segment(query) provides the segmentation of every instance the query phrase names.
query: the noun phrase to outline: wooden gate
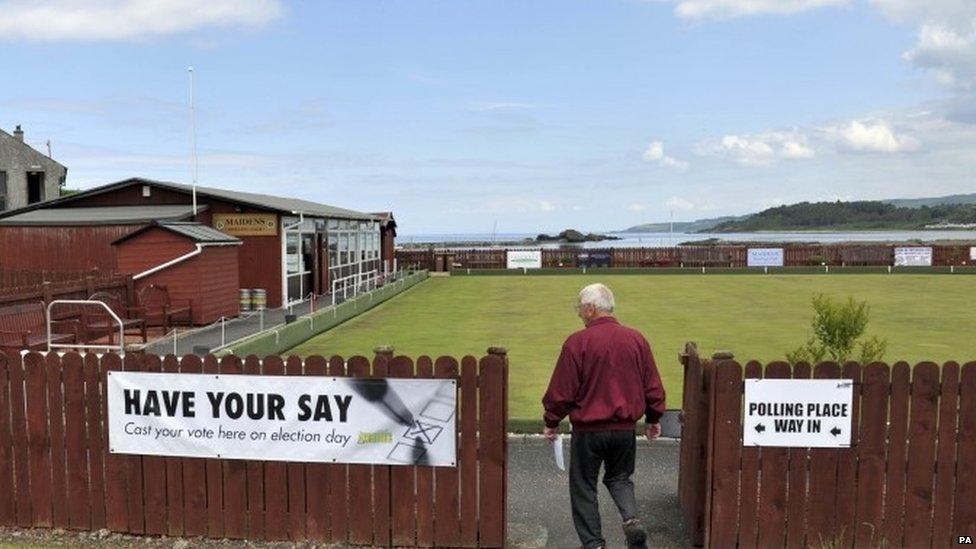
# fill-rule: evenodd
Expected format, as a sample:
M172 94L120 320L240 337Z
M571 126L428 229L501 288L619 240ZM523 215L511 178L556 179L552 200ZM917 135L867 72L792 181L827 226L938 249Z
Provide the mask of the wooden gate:
M688 532L695 542L709 547L948 547L956 544L956 536L976 534L976 393L976 361L967 364L922 362L912 367L903 361L891 365L823 362L817 365L749 362L744 369L726 353L703 361L693 344L688 344L681 358L685 369L681 457L680 498ZM851 447L847 449L742 447L743 378L780 378L811 379L851 379L854 383Z
M363 545L501 547L505 541L507 476L507 359L503 349L492 349L480 360L468 355L459 361L451 357L409 359L381 348L372 362L364 357L270 357L262 358L131 355L32 354L0 356L0 526L69 528L141 534L263 540L326 541ZM163 372L316 376L449 378L458 380L458 467L386 466L277 462L109 454L106 421L106 372L113 370Z

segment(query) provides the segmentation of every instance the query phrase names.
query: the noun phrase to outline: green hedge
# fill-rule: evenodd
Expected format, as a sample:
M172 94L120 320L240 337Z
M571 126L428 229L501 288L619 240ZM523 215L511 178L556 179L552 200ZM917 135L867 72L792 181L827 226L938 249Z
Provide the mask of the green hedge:
M382 303L427 279L427 271L411 274L406 278L383 287L368 294L364 294L333 307L300 317L293 323L268 329L228 348L220 354L233 354L241 356L255 355L264 356L282 353L319 334L335 327Z

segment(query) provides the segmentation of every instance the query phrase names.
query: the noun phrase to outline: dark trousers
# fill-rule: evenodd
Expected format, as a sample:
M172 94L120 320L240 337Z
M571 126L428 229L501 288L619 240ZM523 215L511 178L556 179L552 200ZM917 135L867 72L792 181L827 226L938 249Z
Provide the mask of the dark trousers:
M603 482L606 486L621 515L622 522L636 517L637 509L632 478L635 467L636 440L634 430L617 431L573 432L571 440L569 483L574 524L583 546L588 549L606 545L601 532L601 523L597 495L597 483L601 465L605 467Z

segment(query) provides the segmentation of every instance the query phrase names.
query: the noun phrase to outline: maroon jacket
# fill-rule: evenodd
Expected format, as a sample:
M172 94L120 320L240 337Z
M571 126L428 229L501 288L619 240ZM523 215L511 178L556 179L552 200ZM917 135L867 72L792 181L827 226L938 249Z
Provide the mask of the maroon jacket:
M657 423L665 410L665 391L650 348L645 338L636 330L623 326L614 318L608 316L593 320L586 328L571 335L565 342L543 401L545 410L544 419L546 426L555 428L568 413L574 430L581 431L614 430L634 430L638 419L645 415L647 423Z

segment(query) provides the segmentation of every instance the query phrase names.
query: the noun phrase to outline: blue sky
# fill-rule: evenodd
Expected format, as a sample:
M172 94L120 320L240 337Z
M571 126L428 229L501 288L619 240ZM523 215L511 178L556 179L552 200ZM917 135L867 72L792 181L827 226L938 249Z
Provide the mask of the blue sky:
M928 196L976 190L976 2L961 0L601 0L478 1L368 0L330 2L150 0L0 0L0 65L8 81L0 90L0 128L23 124L29 142L41 149L50 138L56 158L69 167L69 187L85 188L131 176L190 181L187 66L195 68L201 184L307 198L361 210L394 210L404 234L462 232L520 232L617 229L641 222L740 214L792 201Z

